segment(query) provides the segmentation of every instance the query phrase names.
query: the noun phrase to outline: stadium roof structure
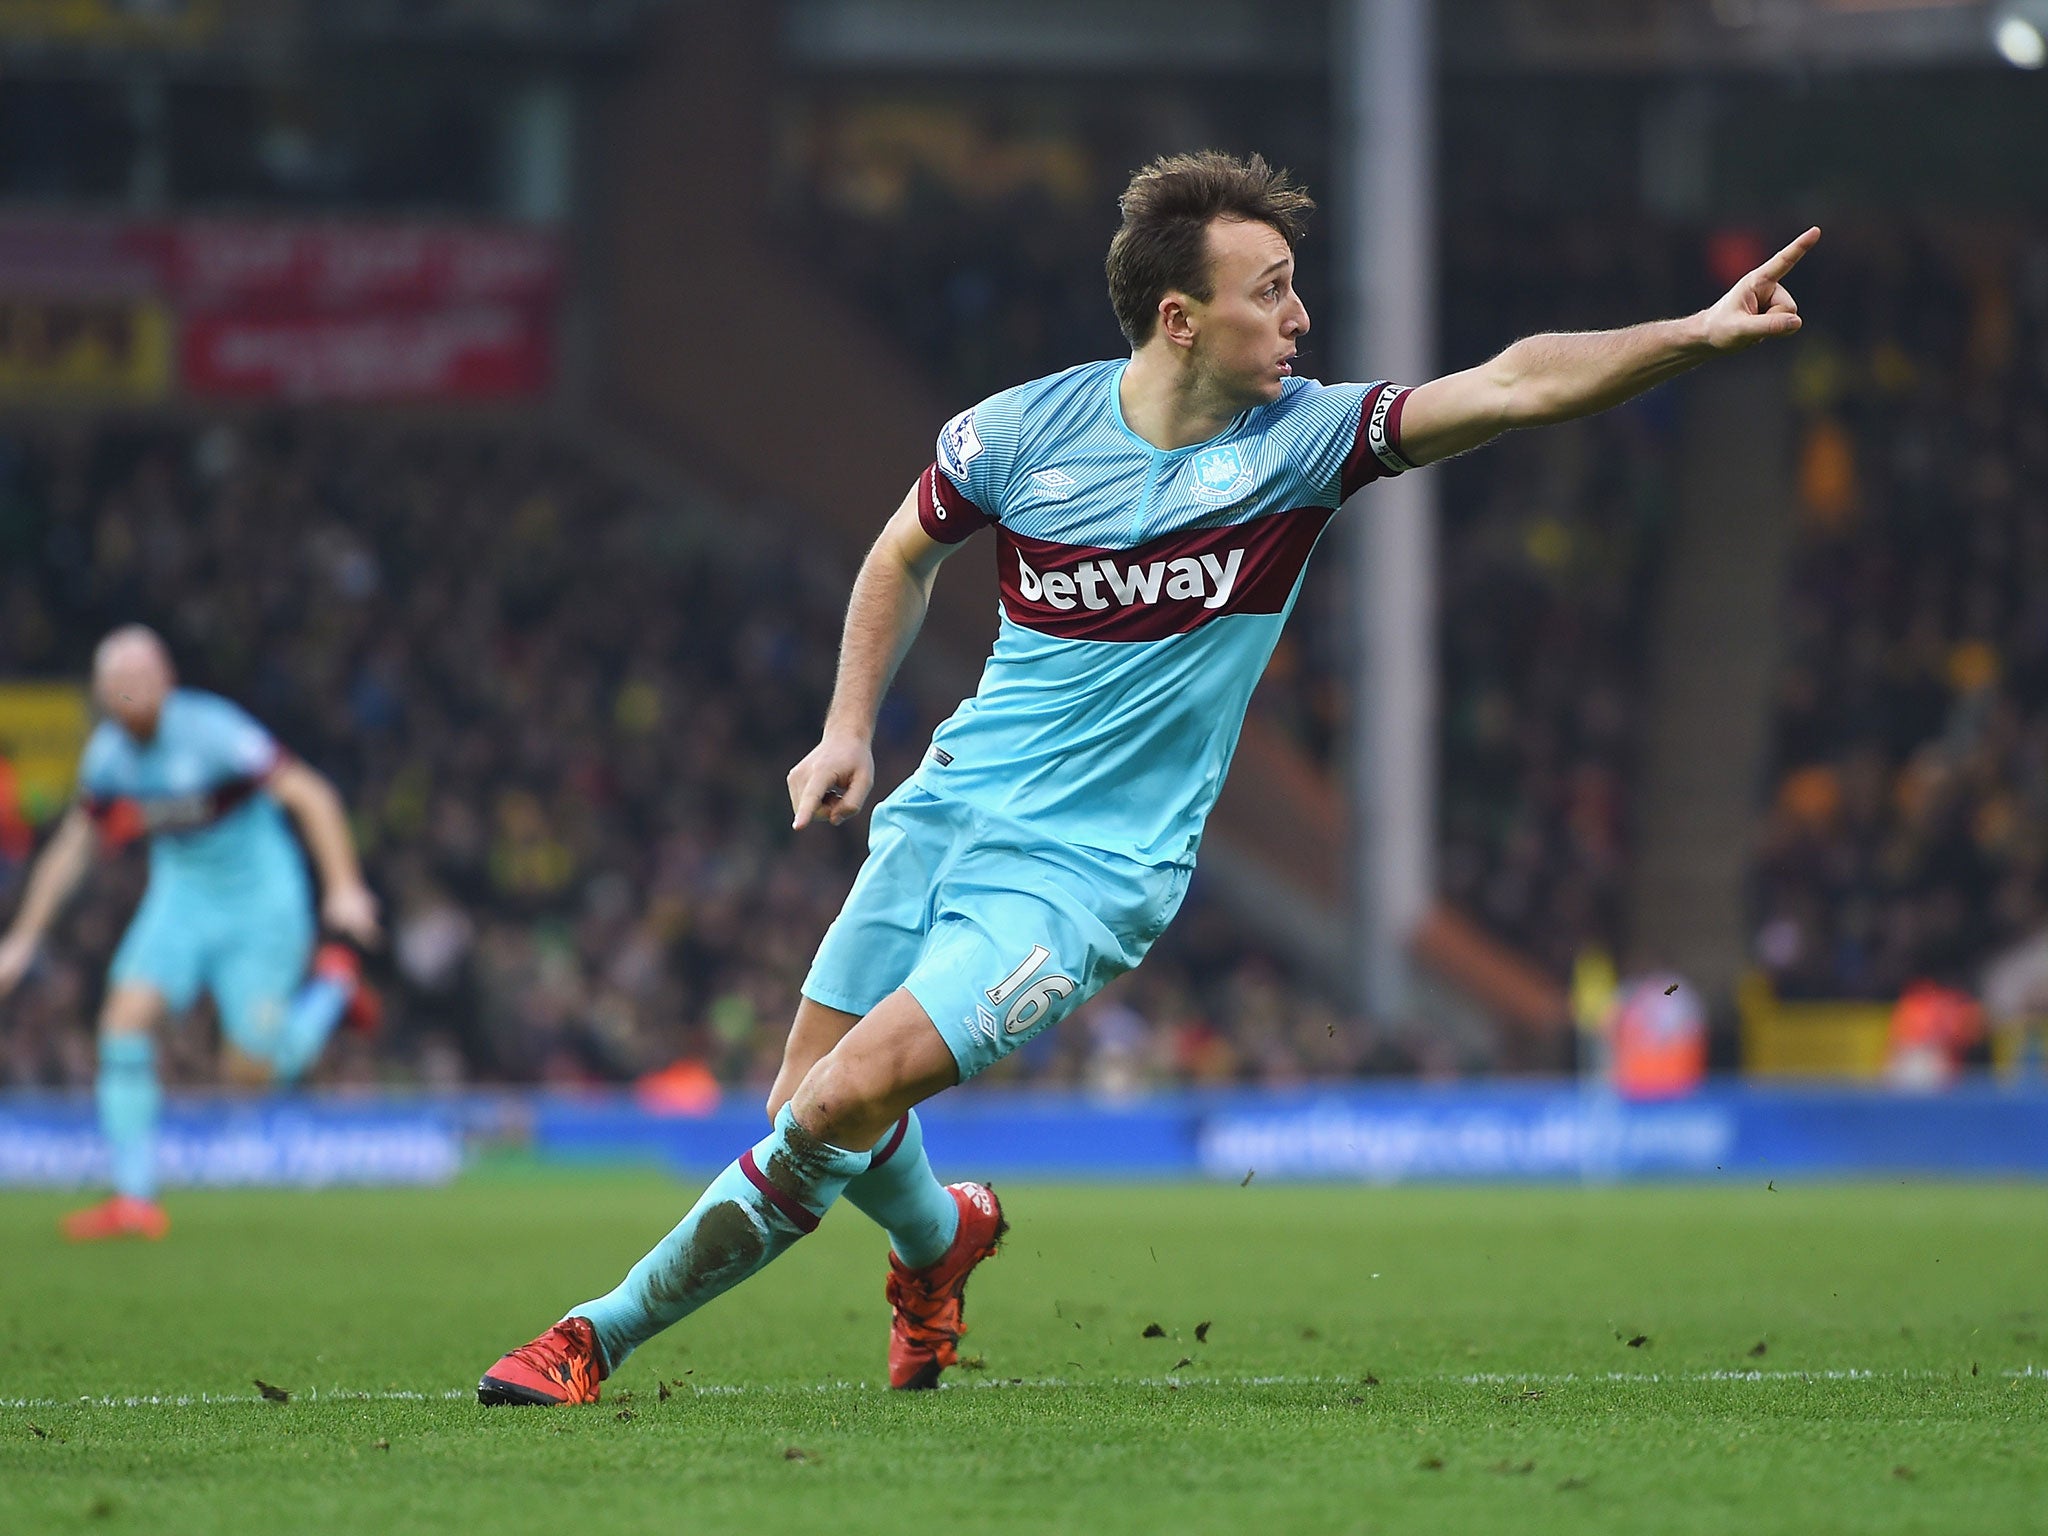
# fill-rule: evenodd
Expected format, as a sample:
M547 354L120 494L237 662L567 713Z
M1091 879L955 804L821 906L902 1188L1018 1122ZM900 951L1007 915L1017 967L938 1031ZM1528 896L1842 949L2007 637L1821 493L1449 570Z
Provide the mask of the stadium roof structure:
M14 0L0 8L0 58L14 64L143 61L173 68L235 61L291 59L325 45L428 45L561 55L617 54L632 45L646 17L666 0L163 0L148 6L115 0Z
M1655 72L1674 68L1895 67L1997 63L1993 32L2006 0L1458 0L1435 6L1444 65L1462 70ZM1109 7L1082 0L785 0L785 45L793 62L820 68L960 68L1125 71L1150 66L1173 71L1298 72L1325 49L1331 4L1274 6L1255 0L1135 0Z

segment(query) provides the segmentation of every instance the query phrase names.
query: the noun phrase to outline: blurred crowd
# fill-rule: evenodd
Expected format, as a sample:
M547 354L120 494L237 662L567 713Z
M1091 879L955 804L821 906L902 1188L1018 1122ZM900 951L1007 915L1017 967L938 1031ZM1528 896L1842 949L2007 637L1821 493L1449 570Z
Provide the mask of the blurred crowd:
M830 686L848 572L762 530L774 511L713 509L629 479L588 453L515 428L289 415L19 424L0 432L0 677L81 677L95 638L138 617L163 629L191 682L236 697L344 789L391 932L375 970L392 997L393 1028L375 1051L344 1057L342 1076L456 1082L653 1082L686 1094L765 1085L809 957L859 865L859 831L790 837L782 774L812 741ZM1800 519L1754 894L1754 957L1787 995L1894 996L1911 980L1967 981L1990 953L2043 928L2048 814L2048 241L1993 230L1901 242L1835 230L1801 297L1816 316L1794 358ZM1675 398L1659 391L1596 420L1514 438L1441 468L1441 872L1445 897L1559 977L1589 944L1622 952L1649 609L1671 504ZM1465 1069L1348 1017L1244 937L1200 883L1149 963L993 1076L1104 1088ZM1717 286L1712 245L1632 223L1495 220L1446 228L1444 366L1465 366L1531 330L1605 326L1678 310ZM101 973L142 882L133 854L102 869L29 986L0 1010L0 1082L84 1084ZM1254 706L1331 767L1344 752L1353 603L1334 547L1318 563ZM964 287L1039 296L987 363L989 386L1111 346L1076 317L1099 301L1099 276L1050 234L958 265ZM896 782L953 700L921 694L914 667L881 721L881 781ZM0 740L0 912L11 911L35 839ZM172 1037L172 1076L205 1077L211 1043L203 1026ZM1060 184L1056 157L1021 177L1021 198ZM948 353L938 365L966 381L981 364Z
M1507 441L1445 476L1439 639L1441 666L1440 884L1442 895L1560 979L1588 945L1621 954L1626 944L1625 888L1633 842L1634 793L1643 728L1647 630L1656 586L1650 579L1671 506L1671 442L1675 429L1667 397L1651 397L1579 426Z
M1317 113L1222 91L1194 105L1183 92L1144 85L1113 92L1034 79L1026 85L952 82L931 89L819 89L784 106L775 200L790 243L812 256L816 272L874 317L960 408L1022 381L1127 351L1108 300L1102 265L1128 175L1158 154L1195 144L1259 151L1314 186L1327 145ZM1326 291L1327 239L1314 239L1300 250L1301 281L1312 305Z
M1442 896L1560 979L1587 945L1621 954L1627 941L1623 891L1630 855L1648 629L1663 538L1674 503L1675 397L1659 390L1593 419L1510 437L1436 468L1439 514L1439 877ZM1620 326L1696 304L1712 283L1692 244L1636 222L1559 219L1454 221L1444 230L1442 367L1467 368L1529 333ZM1282 724L1318 759L1335 767L1345 749L1356 611L1344 562L1327 551L1311 573L1298 612L1255 705Z
M190 683L234 696L342 788L389 924L389 950L372 965L391 995L392 1027L376 1049L343 1052L342 1077L570 1084L648 1079L687 1096L770 1080L806 965L858 867L865 827L790 835L784 773L815 739L832 678L847 572L805 565L800 544L637 489L582 453L505 429L379 425L302 413L262 420L23 427L0 438L0 677L82 677L95 639L115 623L141 618L163 630ZM1231 932L1198 892L1148 967L997 1075L1131 1088L1158 1082L1272 1080L1415 1065L1339 1018ZM91 1029L104 967L142 885L134 854L111 861L60 925L43 967L0 1011L0 1083L76 1085L92 1079ZM943 701L899 688L884 710L877 757L885 786L914 765ZM0 836L0 913L12 913L32 843L13 804L13 835ZM165 1058L174 1080L208 1076L212 1035L202 1026L172 1032Z
M1754 957L1786 995L1888 997L1916 978L1970 986L1989 955L2043 928L2042 877L2048 869L2048 233L1952 224L1917 234L1829 229L1828 259L1804 274L1809 325L1796 355L1794 385L1802 427L1797 473L1800 537L1786 606L1773 765L1754 877Z

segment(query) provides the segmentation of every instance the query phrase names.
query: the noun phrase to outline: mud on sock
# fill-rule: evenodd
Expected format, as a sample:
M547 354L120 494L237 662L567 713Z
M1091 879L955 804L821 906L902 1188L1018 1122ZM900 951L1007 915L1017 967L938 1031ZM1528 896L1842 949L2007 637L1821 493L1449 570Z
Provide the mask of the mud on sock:
M770 1134L719 1174L683 1219L607 1295L571 1309L569 1315L587 1317L595 1329L608 1370L615 1370L637 1346L761 1269L812 1229L853 1179L868 1168L874 1153L837 1148L812 1136L797 1124L792 1108L785 1105Z

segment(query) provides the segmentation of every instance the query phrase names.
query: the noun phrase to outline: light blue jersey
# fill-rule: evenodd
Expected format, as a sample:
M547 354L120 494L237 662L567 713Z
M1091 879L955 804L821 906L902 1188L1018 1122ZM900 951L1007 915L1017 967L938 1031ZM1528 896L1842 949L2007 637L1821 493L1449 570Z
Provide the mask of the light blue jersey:
M115 985L143 985L157 993L174 1012L182 1012L204 991L213 994L228 1039L249 1055L283 1063L290 1040L293 994L305 979L315 936L310 878L282 808L263 786L285 757L274 738L239 706L213 694L179 688L166 697L153 738L141 743L112 721L100 723L88 743L80 768L82 803L111 841L147 835L150 845L150 884L114 958L109 977ZM278 1069L294 1077L312 1057L302 1050L305 1060ZM332 1020L322 1018L314 1031L322 1042Z
M150 885L175 887L191 896L236 905L291 899L303 907L311 898L303 859L281 808L262 786L284 757L274 738L241 707L203 690L176 689L165 700L153 738L140 742L111 720L101 722L90 737L79 767L84 807L111 837L146 835L150 841Z
M935 540L957 542L992 522L997 528L1002 628L977 692L942 725L920 769L875 809L867 859L802 988L807 999L858 1017L901 986L932 1019L966 1080L1058 1022L1110 980L1137 965L1180 907L1205 820L1226 775L1249 700L1296 597L1308 557L1339 504L1364 482L1411 467L1397 447L1404 389L1385 383L1331 387L1290 379L1278 401L1243 413L1212 441L1168 453L1152 447L1123 422L1118 393L1125 362L1091 364L999 394L948 424L919 487L920 523Z
M1085 365L1002 392L947 424L920 490L921 523L932 538L955 543L990 523L997 527L1001 628L978 689L939 730L913 781L925 789L1029 824L1047 837L1154 865L1191 862L1234 751L1247 705L1298 594L1306 562L1337 507L1364 482L1412 467L1397 448L1404 389L1387 383L1330 386L1291 378L1277 401L1242 413L1211 441L1167 452L1140 438L1124 421L1118 394L1126 360Z

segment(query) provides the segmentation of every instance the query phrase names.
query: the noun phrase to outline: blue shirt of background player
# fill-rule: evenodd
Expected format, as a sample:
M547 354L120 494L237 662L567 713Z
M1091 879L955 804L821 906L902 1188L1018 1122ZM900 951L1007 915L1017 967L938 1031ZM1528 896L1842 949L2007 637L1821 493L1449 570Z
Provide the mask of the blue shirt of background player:
M278 743L260 723L232 701L204 691L180 688L166 696L153 738L141 742L112 720L102 720L89 739L78 771L83 805L102 829L117 839L138 833L149 837L151 884L171 883L215 901L264 903L279 900L310 901L310 884L304 861L281 806L263 787L286 758Z

